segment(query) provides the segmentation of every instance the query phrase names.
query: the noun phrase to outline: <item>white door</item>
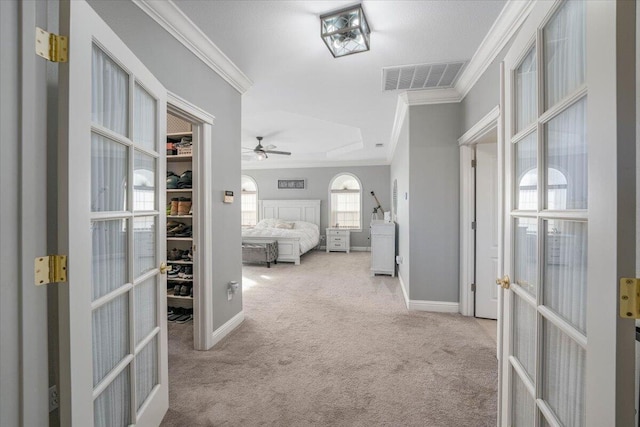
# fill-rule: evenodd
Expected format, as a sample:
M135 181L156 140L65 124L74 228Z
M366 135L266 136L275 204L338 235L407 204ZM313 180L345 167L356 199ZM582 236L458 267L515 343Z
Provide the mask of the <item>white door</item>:
M505 210L504 273L510 275L501 282L506 287L503 330L501 425L506 426L625 426L633 424L633 321L619 318L617 311L618 278L634 274L634 239L625 237L633 234L635 210L633 195L635 163L633 133L621 127L628 97L633 98L633 83L625 88L624 70L616 67L618 60L633 56L633 51L625 52L625 28L629 23L627 7L633 9L633 2L589 1L549 2L537 2L505 58Z
M164 176L165 172L166 90L85 1L61 1L61 33L69 35L69 63L60 65L60 217L60 240L69 257L68 284L60 286L61 348L61 426L158 426L168 407L168 391L166 305L166 280L159 267L165 258Z
M475 201L476 241L475 262L476 276L475 280L476 286L475 316L490 319L497 319L498 295L498 289L495 285L495 279L498 274L498 241L499 237L498 226L498 172L497 143L483 143L475 146L475 155L476 165L475 170L476 182Z

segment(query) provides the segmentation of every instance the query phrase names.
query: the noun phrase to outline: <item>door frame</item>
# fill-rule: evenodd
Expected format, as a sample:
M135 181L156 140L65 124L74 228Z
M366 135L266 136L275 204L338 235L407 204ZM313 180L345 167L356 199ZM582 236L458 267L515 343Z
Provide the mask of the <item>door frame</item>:
M475 145L488 133L499 128L500 112L500 106L495 106L492 110L475 124L457 140L460 150L460 280L459 284L460 292L460 313L465 316L475 316L475 293L470 286L474 283L475 257L475 230L471 227L475 217L475 172L471 162L475 160L474 153ZM502 256L502 215L498 216L499 237L498 258L500 263ZM498 162L501 166L503 148L500 132L498 132L497 144ZM503 173L499 169L498 178L498 187L502 188ZM498 212L502 214L502 196L498 196L499 203Z
M174 93L167 91L167 112L179 117L191 123L196 142L196 161L193 165L198 181L198 187L191 199L198 210L198 215L194 219L197 231L194 242L195 275L198 279L198 285L194 290L194 297L193 304L194 350L208 350L215 344L213 333L213 277L212 264L206 261L213 253L213 236L205 230L213 230L212 194L213 174L206 159L210 158L212 154L212 128L216 117Z

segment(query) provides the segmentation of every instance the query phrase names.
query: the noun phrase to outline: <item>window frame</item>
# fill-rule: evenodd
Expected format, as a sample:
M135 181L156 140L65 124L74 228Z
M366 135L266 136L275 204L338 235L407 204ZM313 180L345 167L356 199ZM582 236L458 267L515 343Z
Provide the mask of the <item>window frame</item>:
M250 175L242 174L241 177L240 206L241 204L241 226L244 230L244 228L251 228L255 227L260 220L259 203L259 188L256 180ZM255 204L256 222L253 226L243 224L243 216L244 212L248 212L250 211L243 210L242 201L244 194L255 194ZM242 188L242 181L245 177L252 182L255 186L256 190L254 191L244 191Z
M363 229L363 188L361 180L355 174L348 172L341 172L337 174L330 180L328 188L328 228L335 228L335 224L332 224L333 213L332 198L333 191L332 188L335 180L341 177L346 175L354 178L357 182L359 187L360 201L359 211L360 221L360 227L356 228L340 227L339 228L344 230L348 230L352 232L361 232Z

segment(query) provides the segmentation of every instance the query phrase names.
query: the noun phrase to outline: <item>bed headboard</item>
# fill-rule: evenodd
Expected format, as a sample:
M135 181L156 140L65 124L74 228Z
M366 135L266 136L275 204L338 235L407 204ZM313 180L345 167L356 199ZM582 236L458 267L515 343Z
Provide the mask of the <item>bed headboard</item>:
M316 224L320 229L320 200L259 200L260 212L260 219L269 219L273 218L292 221L304 221Z

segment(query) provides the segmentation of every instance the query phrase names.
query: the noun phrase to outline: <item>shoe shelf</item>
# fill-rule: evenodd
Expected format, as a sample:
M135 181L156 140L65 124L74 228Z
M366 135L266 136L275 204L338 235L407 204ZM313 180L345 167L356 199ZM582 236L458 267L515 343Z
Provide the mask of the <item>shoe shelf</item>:
M167 237L166 241L193 241L193 238L189 237Z
M166 158L168 162L191 162L194 156L190 155L167 155Z
M169 260L168 259L167 264L188 265L193 265L193 261L174 260ZM171 280L170 278L169 280Z
M167 294L167 299L187 300L193 300L193 297L189 296L183 296Z
M190 188L187 189L167 189L166 192L169 193L184 193L191 192L194 190Z
M186 131L184 132L179 132L167 133L167 138L174 139L180 139L183 137L192 136L194 132L190 131Z
M167 278L168 281L175 282L193 282L194 279L192 278L188 279L184 278Z
M192 215L167 215L166 218L169 219L191 219L192 217Z

